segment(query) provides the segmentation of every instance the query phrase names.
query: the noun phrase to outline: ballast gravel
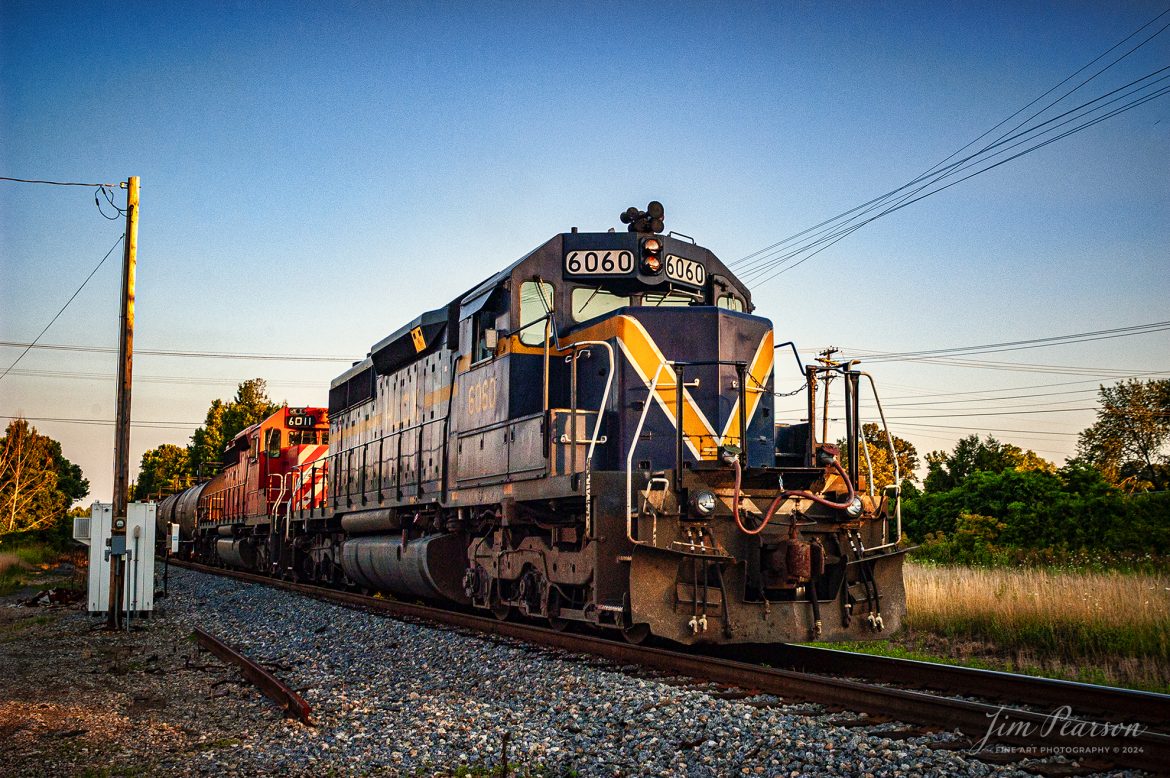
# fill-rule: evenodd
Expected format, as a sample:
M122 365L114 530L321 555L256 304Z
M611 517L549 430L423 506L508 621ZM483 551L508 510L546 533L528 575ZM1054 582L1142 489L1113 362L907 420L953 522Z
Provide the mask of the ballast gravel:
M58 657L65 675L69 662L87 668L71 710L35 682L0 685L0 759L17 774L282 775L500 775L505 753L509 775L878 776L1028 775L1015 767L988 765L961 751L931 750L939 735L901 740L881 736L882 725L845 728L831 723L843 716L806 703L787 705L769 696L748 697L687 679L653 678L596 659L353 610L253 584L172 568L163 612L122 638L94 631L88 615L74 610L38 627L46 645L75 634L100 644ZM283 718L273 703L186 638L197 625L269 668L311 704L315 727ZM28 670L46 657L0 640L0 663L16 658ZM151 689L127 696L126 687Z

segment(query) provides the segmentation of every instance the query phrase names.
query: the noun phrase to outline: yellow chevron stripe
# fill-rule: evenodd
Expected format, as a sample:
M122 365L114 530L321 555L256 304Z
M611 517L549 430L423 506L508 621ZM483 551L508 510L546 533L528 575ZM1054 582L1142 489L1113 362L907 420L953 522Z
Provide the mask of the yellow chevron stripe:
M746 373L746 421L749 426L766 390L767 380L773 369L774 363L774 353L773 332L769 329L762 339ZM739 402L738 397L728 417L721 439L724 443L733 441L742 448L746 448L739 422Z
M658 385L653 398L674 425L677 406L677 376L672 366L664 364L667 360L639 320L622 314L603 321L568 337L562 342L570 344L585 340L604 340L615 339L646 387L650 387L657 371ZM717 459L719 439L712 426L700 409L687 388L683 389L682 417L684 442L696 459Z
M562 339L562 347L586 340L616 340L621 351L629 361L645 386L649 388L659 366L667 361L653 339L638 320L625 314L608 318ZM721 435L717 434L712 425L700 409L688 389L684 388L682 409L684 442L693 456L701 460L717 460L719 444L733 441L742 447L742 436L739 426L739 403L737 398ZM765 387L774 365L773 331L769 329L764 335L748 368L747 417L749 425L763 397ZM671 365L663 365L654 398L673 426L677 409L677 376ZM518 335L507 339L506 352L544 355L543 346L528 346L519 342ZM568 351L552 349L552 353L563 356Z

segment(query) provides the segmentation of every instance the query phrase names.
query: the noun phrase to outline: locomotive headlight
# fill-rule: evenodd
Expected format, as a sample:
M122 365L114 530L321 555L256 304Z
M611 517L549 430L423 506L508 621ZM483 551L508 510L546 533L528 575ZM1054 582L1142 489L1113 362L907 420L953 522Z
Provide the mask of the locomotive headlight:
M643 273L653 275L662 272L663 268L663 262L661 256L662 245L659 239L653 237L649 237L642 240L641 245L642 252L642 257L640 265Z
M715 494L708 490L702 489L691 492L689 501L689 505L692 512L703 517L710 516L714 511L716 507L717 501Z
M863 508L862 502L859 497L855 497L845 510L846 514L851 518L857 518L862 514Z

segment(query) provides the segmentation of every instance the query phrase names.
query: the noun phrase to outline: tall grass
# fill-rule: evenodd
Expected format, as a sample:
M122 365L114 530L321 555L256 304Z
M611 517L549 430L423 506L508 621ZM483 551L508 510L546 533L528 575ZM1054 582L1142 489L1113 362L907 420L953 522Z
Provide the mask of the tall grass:
M9 594L20 589L27 584L32 572L58 559L63 554L48 543L34 542L35 543L5 544L0 552L0 596Z
M1157 688L1170 687L1170 571L1146 574L933 566L906 564L908 637L942 636L953 646L969 640L979 645L967 647L973 653L997 653L1017 669L1048 671L1094 681L1130 683Z

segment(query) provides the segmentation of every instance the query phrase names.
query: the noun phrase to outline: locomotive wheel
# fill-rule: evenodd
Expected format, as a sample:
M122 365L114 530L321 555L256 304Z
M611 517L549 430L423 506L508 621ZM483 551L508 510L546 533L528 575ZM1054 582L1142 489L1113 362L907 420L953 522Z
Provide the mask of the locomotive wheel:
M562 632L569 626L569 621L570 620L551 616L547 620L550 628L558 632Z
M650 634L650 629L648 624L642 623L630 627L622 628L621 632L624 639L629 643L635 645L641 644Z
M507 605L500 604L492 607L491 611L497 620L502 621L508 620L512 614L512 607Z

